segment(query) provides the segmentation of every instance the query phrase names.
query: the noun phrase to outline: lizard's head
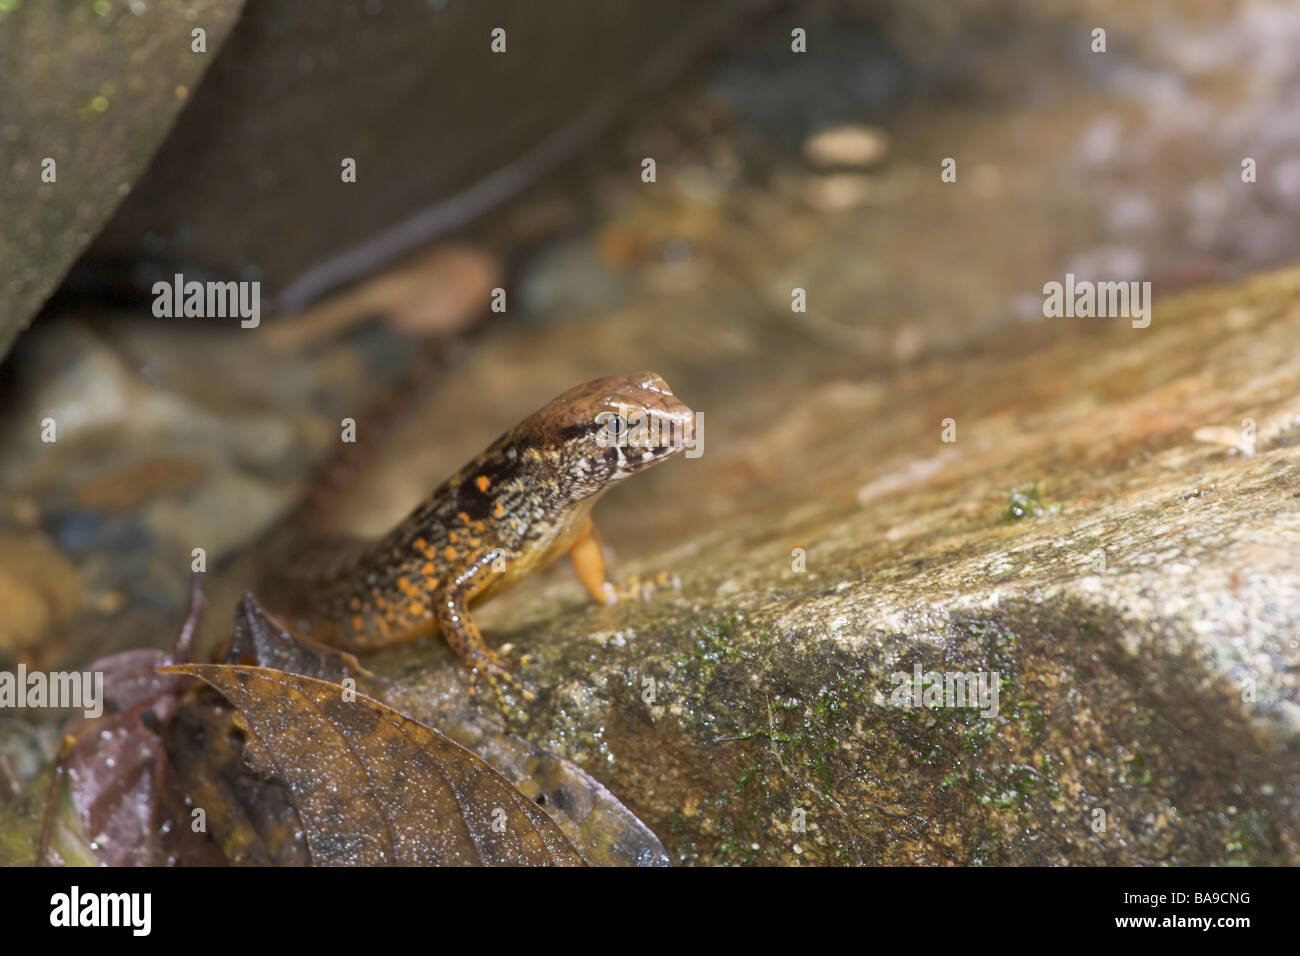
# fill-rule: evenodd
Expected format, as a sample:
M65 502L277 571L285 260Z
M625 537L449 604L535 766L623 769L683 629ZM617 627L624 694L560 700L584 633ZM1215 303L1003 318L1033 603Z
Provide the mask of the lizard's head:
M573 387L546 405L533 417L548 452L566 489L575 500L596 494L613 484L666 459L680 451L695 436L693 412L674 395L665 381L655 373L645 372L628 376L607 376Z

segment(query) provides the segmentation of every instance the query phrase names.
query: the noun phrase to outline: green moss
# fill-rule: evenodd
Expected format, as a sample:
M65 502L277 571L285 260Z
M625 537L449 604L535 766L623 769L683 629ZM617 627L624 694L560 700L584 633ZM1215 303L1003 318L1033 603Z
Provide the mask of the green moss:
M740 796L746 784L756 776L759 772L760 768L756 766L751 766L742 772L738 778L732 792Z
M1008 495L1008 504L1002 514L1004 522L1013 522L1042 515L1055 510L1044 503L1038 483L1018 487L1011 490Z
M1236 814L1231 830L1231 835L1224 847L1228 864L1247 865L1257 865L1262 852L1276 845L1278 835L1266 815L1255 809L1246 809Z
M718 622L703 625L695 629L693 656L696 660L719 662L733 656L737 651L740 623L734 616L725 618Z
M749 683L740 694L729 688L741 686L739 672L753 670L752 657L767 662L765 652L791 643L768 632L746 632L738 620L728 617L716 622L695 622L688 639L693 650L684 668L692 684L702 689L687 703L697 729L715 744L723 742L746 749L731 784L705 801L717 809L711 816L719 840L717 852L729 863L748 866L760 861L754 843L764 848L762 859L773 863L771 820L789 815L795 807L803 807L811 818L840 812L839 779L857 769L844 767L840 744L855 732L851 715L862 713L866 682L862 667L845 658L844 666L832 669L836 682L821 687L814 695L790 694L787 688L807 685L806 671L826 672L825 645L798 657L774 674L769 664L760 664L764 678L760 687ZM865 862L865 852L842 840L837 861ZM719 714L717 700L732 699L734 707Z
M735 865L752 865L757 862L758 854L752 842L747 842L735 837L728 837L719 844L719 852L725 862Z
M1002 834L998 831L977 842L969 862L973 865L986 865L998 863L1005 853L1005 848Z

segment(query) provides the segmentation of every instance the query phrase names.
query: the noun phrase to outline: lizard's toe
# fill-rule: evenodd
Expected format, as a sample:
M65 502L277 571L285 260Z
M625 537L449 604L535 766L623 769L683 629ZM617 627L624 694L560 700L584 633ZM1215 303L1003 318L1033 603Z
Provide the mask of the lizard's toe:
M510 717L510 708L504 693L503 685L511 688L526 701L534 701L535 695L521 684L513 675L507 666L504 658L496 651L486 650L475 654L468 662L470 670L470 687L477 698L477 682L480 675L486 679L497 700L498 706L504 716Z

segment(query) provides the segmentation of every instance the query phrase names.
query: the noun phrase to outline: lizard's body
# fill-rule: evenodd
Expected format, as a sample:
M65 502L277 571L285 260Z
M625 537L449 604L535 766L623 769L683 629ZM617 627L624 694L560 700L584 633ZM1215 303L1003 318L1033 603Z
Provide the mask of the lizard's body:
M514 683L499 656L485 645L467 607L569 551L583 584L597 601L609 600L602 555L589 514L597 498L620 480L674 455L692 433L691 413L656 374L596 379L567 391L517 425L442 484L391 531L372 545L347 541L319 542L300 548L294 560L276 561L262 589L268 603L313 639L351 651L372 650L439 631L476 679L481 673L500 694L499 682ZM676 443L638 445L636 433L625 428L622 440L611 429L609 416L655 418Z

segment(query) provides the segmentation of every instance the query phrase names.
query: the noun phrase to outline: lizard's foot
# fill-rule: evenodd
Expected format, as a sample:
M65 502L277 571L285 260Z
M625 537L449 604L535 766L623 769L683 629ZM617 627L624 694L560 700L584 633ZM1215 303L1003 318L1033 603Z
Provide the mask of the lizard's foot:
M681 590L681 582L679 576L674 573L662 571L652 579L633 574L623 582L617 585L607 582L604 587L608 603L613 604L619 601L633 599L650 600L658 590L668 588Z
M534 701L535 695L521 684L510 671L503 656L497 652L488 648L469 652L464 658L464 664L469 670L469 684L471 693L477 701L479 694L478 678L485 678L493 692L499 709L508 722L512 714L504 693L503 685L509 686L526 701Z

